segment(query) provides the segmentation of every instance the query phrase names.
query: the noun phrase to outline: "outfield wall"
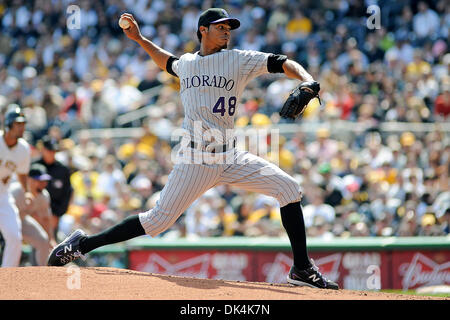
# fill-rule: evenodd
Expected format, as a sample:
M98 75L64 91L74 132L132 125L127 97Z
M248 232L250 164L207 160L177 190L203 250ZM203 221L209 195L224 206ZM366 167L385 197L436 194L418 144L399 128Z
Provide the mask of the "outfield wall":
M244 237L222 238L203 238L196 240L180 239L168 240L143 236L118 245L112 245L97 249L89 254L89 260L80 264L102 266L121 267L145 272L202 278L279 283L287 283L285 278L292 263L292 257L288 240L275 238L248 238ZM407 290L425 286L446 284L450 286L450 236L445 237L365 238L338 239L326 240L310 238L308 244L310 255L325 276L339 283L342 288L357 290L398 289Z
M324 275L340 284L342 288L359 290L376 289L411 289L423 286L442 284L450 285L450 237L425 237L403 238L388 237L390 238L361 238L322 240L318 239L308 239L308 246L311 257ZM141 237L128 243L128 266L132 269L147 272L197 277L247 281L261 281L275 283L286 283L285 277L292 263L292 257L288 240L268 238L205 238L197 240L174 240L152 239L148 237Z

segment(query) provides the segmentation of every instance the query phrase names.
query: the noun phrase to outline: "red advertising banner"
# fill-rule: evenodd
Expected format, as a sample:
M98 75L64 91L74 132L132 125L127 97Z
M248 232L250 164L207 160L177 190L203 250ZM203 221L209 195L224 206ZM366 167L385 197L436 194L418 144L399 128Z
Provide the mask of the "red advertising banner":
M392 267L393 271L392 284L392 289L401 289L405 290L412 289L424 286L441 285L450 285L450 251L445 251L392 251Z
M292 264L291 255L284 252L274 252L258 251L254 252L242 251L188 251L176 250L146 251L130 251L129 261L131 269L141 271L153 273L202 278L248 281L257 281L273 283L286 283L286 276ZM384 288L389 288L389 274L387 252L315 252L310 254L319 268L321 273L333 281L337 281L342 288L357 290L370 290Z

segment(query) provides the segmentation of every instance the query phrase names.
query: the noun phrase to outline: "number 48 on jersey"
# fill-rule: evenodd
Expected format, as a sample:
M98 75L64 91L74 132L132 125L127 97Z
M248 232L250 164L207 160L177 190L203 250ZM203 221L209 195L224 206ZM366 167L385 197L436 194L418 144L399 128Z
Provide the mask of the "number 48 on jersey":
M222 117L223 116L224 116L227 111L226 108L225 97L219 97L219 98L213 108L213 113L220 113ZM233 116L236 110L236 106L237 98L233 96L228 99L228 105L227 103L228 109L228 114L229 116Z

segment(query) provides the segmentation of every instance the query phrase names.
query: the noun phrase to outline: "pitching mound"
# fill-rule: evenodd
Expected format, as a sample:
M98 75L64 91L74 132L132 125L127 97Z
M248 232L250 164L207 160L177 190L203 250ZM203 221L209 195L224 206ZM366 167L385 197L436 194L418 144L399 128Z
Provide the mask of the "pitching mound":
M0 268L0 299L25 300L186 300L423 300L446 299L427 296L417 296L371 292L344 290L334 291L292 286L288 284L274 284L255 282L246 282L190 278L147 273L123 269L105 268L42 267L23 267L19 268Z

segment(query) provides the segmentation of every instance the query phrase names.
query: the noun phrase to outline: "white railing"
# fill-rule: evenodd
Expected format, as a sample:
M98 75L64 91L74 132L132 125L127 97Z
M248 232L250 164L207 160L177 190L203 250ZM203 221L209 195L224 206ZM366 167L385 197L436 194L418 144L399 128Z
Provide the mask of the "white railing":
M327 127L331 134L356 135L368 129L368 127L363 124L348 121L339 120L331 122L308 122L289 124L272 125L270 129L279 129L280 134L288 136L299 132L303 132L309 134L313 134L321 127ZM430 123L416 123L394 122L384 122L379 124L378 128L380 132L393 133L399 133L409 131L415 133L420 133L438 131L450 133L450 122ZM88 133L92 139L100 139L107 136L113 138L129 138L138 137L142 135L144 129L137 127L131 128L115 128L93 129L84 129L77 132L76 135L80 134L81 132ZM251 126L246 126L243 130L254 128ZM149 110L143 108L141 112L144 113ZM139 115L136 112L134 116ZM133 118L129 115L129 119Z
M118 116L116 119L116 123L120 126L122 126L128 123L131 123L137 120L143 119L149 115L149 111L152 106L153 105L148 105L136 110L134 110ZM147 100L152 98L158 94L158 92L162 89L163 85L160 85L143 91L143 96L141 100Z

